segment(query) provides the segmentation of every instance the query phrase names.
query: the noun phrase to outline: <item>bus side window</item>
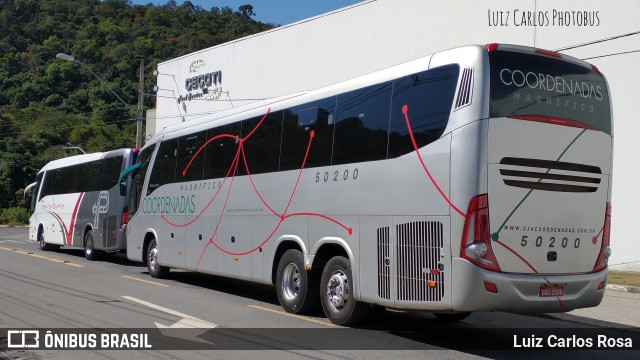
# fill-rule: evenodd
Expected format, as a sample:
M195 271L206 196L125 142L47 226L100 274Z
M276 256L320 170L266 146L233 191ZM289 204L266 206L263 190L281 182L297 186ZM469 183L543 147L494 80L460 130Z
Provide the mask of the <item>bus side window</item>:
M336 97L334 96L287 109L284 112L280 161L279 171L294 170L299 170L303 163L310 140L311 144L305 166L307 168L331 165ZM314 138L310 139L310 132L314 131Z
M147 194L148 195L164 184L169 184L174 182L176 173L177 163L178 143L179 143L178 139L170 139L172 140L163 141L160 145L151 174L148 187Z
M184 136L180 138L177 162L177 167L175 177L175 182L181 182L202 180L203 178L206 148L201 149L200 153L196 154L206 141L206 131L202 131L195 134Z
M379 160L387 159L387 148L389 121L389 110L391 99L391 82L387 82L352 91L338 96L337 103L337 116L335 128L332 165Z
M205 149L204 179L225 178L228 172L230 177L234 175L234 160L239 147L239 141L235 138L240 136L241 130L241 126L238 122L220 127L209 129L207 132L207 141L216 138L208 144ZM239 158L239 163L244 164L243 160Z
M283 112L278 111L269 114L261 124L262 116L243 121L242 126L242 136L247 140L243 142L243 149L246 156L247 163L245 167L244 159L240 158L237 175L247 175L247 166L251 175L278 171L280 152Z
M425 146L441 137L447 125L451 111L459 73L459 65L446 65L404 77L393 82L393 89L389 141L389 153L388 158L393 158L406 154L415 150L411 140L404 115L402 109L404 105L408 105L408 116L418 149Z

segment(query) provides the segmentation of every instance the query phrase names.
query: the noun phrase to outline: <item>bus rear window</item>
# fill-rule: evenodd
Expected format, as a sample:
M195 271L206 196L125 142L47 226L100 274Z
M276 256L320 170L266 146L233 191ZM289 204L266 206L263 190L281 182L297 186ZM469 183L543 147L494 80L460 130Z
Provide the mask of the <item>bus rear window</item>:
M540 115L577 121L611 135L611 118L610 101L607 86L602 75L589 68L560 59L531 54L498 50L489 53L491 74L490 87L490 117L500 117L530 115Z

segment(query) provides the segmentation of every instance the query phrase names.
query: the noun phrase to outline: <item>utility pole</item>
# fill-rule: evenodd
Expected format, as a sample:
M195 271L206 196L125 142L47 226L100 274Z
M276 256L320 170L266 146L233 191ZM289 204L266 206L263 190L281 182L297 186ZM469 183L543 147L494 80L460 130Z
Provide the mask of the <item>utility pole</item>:
M137 122L136 131L136 148L142 148L142 137L143 139L142 130L143 113L144 101L144 59L141 59L140 63L139 78L138 104L136 116L136 124Z

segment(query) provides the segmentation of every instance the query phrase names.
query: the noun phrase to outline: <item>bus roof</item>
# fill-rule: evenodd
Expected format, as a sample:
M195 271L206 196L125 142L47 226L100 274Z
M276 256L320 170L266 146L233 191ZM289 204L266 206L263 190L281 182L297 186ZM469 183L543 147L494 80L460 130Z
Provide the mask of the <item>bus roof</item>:
M67 157L51 161L44 166L39 172L48 171L54 169L56 169L78 164L84 163L101 159L112 153L124 154L126 151L130 151L133 149L126 148L103 152L99 152L79 155Z

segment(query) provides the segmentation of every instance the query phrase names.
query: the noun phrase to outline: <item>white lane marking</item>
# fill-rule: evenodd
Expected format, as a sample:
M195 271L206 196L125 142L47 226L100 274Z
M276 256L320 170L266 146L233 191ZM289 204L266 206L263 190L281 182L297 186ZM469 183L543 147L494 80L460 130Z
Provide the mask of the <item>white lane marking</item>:
M175 316L181 318L179 321L169 326L155 322L156 326L161 329L164 328L194 328L209 329L218 327L218 325L183 313L148 302L134 297L128 296L121 296L125 299L130 301L135 302L140 304Z

